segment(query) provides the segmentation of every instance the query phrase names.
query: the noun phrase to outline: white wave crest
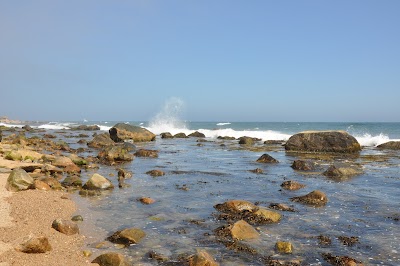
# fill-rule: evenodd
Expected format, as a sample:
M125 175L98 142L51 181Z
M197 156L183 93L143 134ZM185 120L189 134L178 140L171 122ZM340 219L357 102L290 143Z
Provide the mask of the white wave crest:
M198 131L203 133L206 137L211 138L216 138L219 136L226 136L238 138L245 136L262 139L263 141L268 140L285 140L285 141L291 136L290 134L286 134L276 131L268 130L264 131L254 130L235 130L231 128L226 128L228 129L219 129L213 130L203 129L199 129Z
M97 125L100 129L102 131L110 131L108 130L112 128L110 126L98 125Z
M0 126L11 127L21 128L25 125L10 124L4 123L0 123Z
M370 135L372 134L366 133L362 135L354 135L354 136L360 144L362 146L370 146L372 147L377 146L383 143L390 141L390 138L386 135L382 133L381 133L378 135L374 136Z
M63 123L53 122L49 122L49 123L37 126L37 128L42 129L58 130L65 129L69 129L75 125L77 124L71 123Z
M228 125L232 124L229 122L220 122L222 123L218 123L215 125L220 126Z

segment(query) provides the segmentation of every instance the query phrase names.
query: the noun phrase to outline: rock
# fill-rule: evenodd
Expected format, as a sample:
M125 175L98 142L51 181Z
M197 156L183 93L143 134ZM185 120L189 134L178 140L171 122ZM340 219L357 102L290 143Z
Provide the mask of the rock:
M84 145L86 144L87 145L88 144L87 140L83 139L81 139L76 143Z
M363 266L362 262L346 256L335 256L330 253L322 253L322 255L323 259L332 265L337 266Z
M52 224L52 228L64 234L69 235L78 234L79 232L79 228L77 224L69 220L57 219L55 220L54 220Z
M135 156L140 157L144 157L157 158L158 156L158 152L159 151L155 150L139 149L135 154Z
M244 211L249 211L251 212L257 208L254 204L248 201L242 200L231 200L224 203L215 205L214 208L221 212L225 212L236 213Z
M149 205L154 203L155 201L154 199L147 197L143 197L138 200L143 204Z
M62 186L67 187L82 187L82 181L80 177L75 175L74 175L66 177L62 182L61 181Z
M251 219L249 216L249 222L252 221L256 224L275 223L279 222L281 219L281 214L277 212L273 211L261 207L251 213Z
M150 258L155 260L159 262L163 262L167 261L172 257L172 253L170 250L163 248L158 248L151 250L148 254Z
M263 163L278 163L278 161L271 156L267 154L263 154L262 156L258 158L256 162Z
M23 169L17 168L12 171L7 179L6 188L9 191L15 192L28 189L33 185L34 181L32 177L25 171Z
M86 182L82 188L84 189L91 190L106 190L113 189L114 187L110 180L96 173L94 174L93 174L91 178Z
M75 222L82 222L84 220L82 216L80 215L76 215L72 217L71 220Z
M62 186L60 182L56 179L52 177L42 177L44 178L40 178L39 180L45 183L50 186L53 190L61 190L62 188Z
M161 138L164 139L170 139L174 138L172 134L168 132L163 132L165 133L161 133Z
M310 171L315 169L315 167L313 163L307 161L301 160L295 160L291 166L294 170L306 171Z
M253 138L245 136L244 137L240 137L239 140L239 144L244 145L253 145L254 143L254 142Z
M185 133L178 133L174 135L174 138L188 138Z
M339 236L338 239L342 244L348 246L352 246L357 243L359 242L359 238L355 236L347 237L349 236Z
M218 264L215 260L207 251L203 250L198 250L196 254L191 256L188 258L189 266L219 266L219 262Z
M269 206L269 208L277 210L284 211L295 212L295 209L285 204L281 203L271 203Z
M284 181L281 185L282 188L288 190L298 190L305 187L305 185L297 182L296 181L292 181L290 180L288 181Z
M74 164L70 164L72 165L69 165L64 168L64 172L69 173L80 173L81 171L80 167L79 167L76 165Z
M17 151L13 150L6 152L4 156L5 159L15 161L22 161L23 159L22 155Z
M119 244L124 244L122 245L128 246L132 244L136 244L140 242L146 235L144 231L140 229L136 228L129 228L127 229L121 230L116 232L112 235L107 238L108 241Z
M399 150L400 148L400 141L390 141L385 143L384 143L377 146L377 148L382 149L386 149Z
M31 238L20 246L18 250L25 253L45 253L52 250L52 248L47 237L35 237Z
M292 244L289 242L278 241L275 246L277 251L280 253L284 254L288 254L292 253Z
M106 253L99 256L95 258L92 262L92 263L96 263L100 265L101 266L129 266L131 265L123 255L118 253L110 252L111 253Z
M136 146L132 143L128 142L124 142L122 145L123 148L130 152L135 151L136 151Z
M258 168L251 170L248 171L258 174L261 174L265 171L261 170L263 169Z
M96 125L80 125L76 127L72 127L71 130L78 130L93 131L100 130L100 127Z
M31 126L27 125L23 126L22 129L24 129L26 131L32 131L33 129Z
M48 184L47 184L44 182L40 180L34 180L33 187L34 189L47 191L52 189L51 188Z
M121 142L125 140L131 140L134 142L139 142L154 141L156 137L156 135L146 129L140 127L122 123L119 123L113 126L109 131L111 139L115 142Z
M100 151L97 157L101 160L103 160L109 163L118 162L128 161L132 161L134 158L133 154L129 153L126 149L121 146L107 146Z
M89 250L83 250L82 253L84 257L90 257L92 254L93 253Z
M235 140L235 137L223 136L218 136L217 139L226 140Z
M87 165L89 163L86 160L80 157L75 154L71 154L67 157L70 158L73 163L79 166Z
M70 165L74 165L74 164L70 158L63 156L57 156L53 162L52 161L52 165L56 166L57 167L62 167L62 168L66 167Z
M265 143L263 144L272 145L282 145L284 142L284 140L267 140L263 142Z
M342 164L336 164L338 165L333 165L329 166L327 170L324 173L323 171L323 175L331 178L335 178L346 177L361 174L362 172L361 170L355 167Z
M291 201L298 202L316 207L325 206L328 201L327 196L322 192L318 190L315 190L306 195L298 197L294 197L290 199L293 200Z
M304 131L306 132L301 132L294 135L289 138L285 145L285 149L288 151L311 152L324 152L347 153L353 153L361 151L361 146L355 138L344 131Z
M245 221L241 220L228 227L228 229L230 233L232 238L235 239L241 240L258 239L259 237L259 233L249 224Z
M151 170L145 173L152 176L154 177L163 176L166 174L162 171L160 170L158 170L154 169L156 170Z
M109 146L115 145L115 142L111 139L109 134L105 133L103 133L95 136L92 141L88 142L88 144L87 145L92 148L103 148Z
M116 170L118 170L118 177L123 177L125 179L131 178L133 175L134 174L130 171L120 168Z
M198 131L196 131L188 135L188 137L194 137L201 138L205 138L205 135L202 133Z

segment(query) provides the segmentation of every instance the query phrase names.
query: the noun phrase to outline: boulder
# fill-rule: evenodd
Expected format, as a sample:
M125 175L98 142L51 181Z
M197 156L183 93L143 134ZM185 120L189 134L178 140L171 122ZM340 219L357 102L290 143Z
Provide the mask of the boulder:
M50 186L53 190L60 190L62 189L62 185L61 184L58 180L53 177L42 177L44 178L40 178L39 180L45 183Z
M154 169L155 170L151 170L147 172L145 173L152 176L155 177L166 175L165 174L164 172L160 170Z
M251 212L257 208L254 204L248 201L242 200L231 200L224 203L215 205L214 208L221 212L236 213L242 212L243 211L247 211Z
M385 143L384 143L377 146L377 148L384 149L400 150L400 141L390 141Z
M310 171L315 169L314 163L308 161L300 160L295 160L291 166L294 170L306 171Z
M111 146L115 144L115 142L111 139L109 134L105 133L103 133L95 136L92 141L88 142L88 144L87 145L92 148L102 148L107 146Z
M64 234L69 235L79 234L79 228L77 224L72 221L68 220L59 219L55 219L52 224L52 228Z
M245 136L241 137L239 139L239 144L244 145L253 145L254 143L254 142L253 138Z
M76 127L72 127L71 130L78 130L93 131L100 130L100 127L96 125L80 125Z
M201 138L205 138L205 134L202 133L198 131L196 131L188 135L188 137L194 137Z
M32 186L34 189L47 191L52 189L51 188L47 183L46 183L40 180L34 180L33 186Z
M140 229L136 228L126 228L128 229L121 230L116 232L112 235L107 238L108 241L119 244L124 244L122 245L128 246L132 244L136 244L140 242L146 235L144 231Z
M263 154L262 156L258 158L256 162L263 163L278 163L278 161L271 156L267 154Z
M330 165L326 171L322 173L324 174L322 175L332 178L336 178L347 177L357 175L362 173L361 169L360 169L356 167L343 164L333 164L335 165Z
M100 151L97 157L101 160L105 161L109 163L115 162L132 161L134 158L133 154L129 153L129 151L122 146L107 146Z
M134 142L139 142L154 141L156 137L156 135L144 128L127 124L121 123L119 123L113 126L109 131L111 139L115 142L121 142L125 140L131 140Z
M289 138L285 145L285 149L288 151L311 152L323 152L346 153L355 153L360 151L361 147L357 140L352 136L344 131L304 131L306 132L301 132L294 135Z
M52 161L52 165L57 166L55 167L60 167L64 168L70 165L74 165L74 164L70 158L63 156L57 156L53 162Z
M187 137L185 133L178 133L174 135L174 138L188 138L188 135Z
M258 239L260 236L258 232L249 224L245 221L241 220L228 227L228 229L232 238L235 239L241 240Z
M165 133L161 133L161 138L164 139L170 139L174 138L172 134L168 132L163 132Z
M281 219L281 214L275 211L272 211L261 207L256 210L252 212L251 216L250 221L253 220L255 221L255 224L276 223L280 221Z
M196 254L191 256L188 258L189 266L219 266L219 262L218 264L215 260L207 251L203 250L198 250Z
M82 181L80 177L75 175L74 175L66 177L62 182L61 181L62 186L67 187L82 187Z
M12 170L7 180L6 187L7 190L10 191L15 192L28 189L33 185L34 181L32 177L24 170L19 168Z
M318 190L315 190L306 195L302 196L296 197L291 198L291 200L295 202L299 202L304 204L316 207L325 206L328 201L326 194Z
M288 181L284 181L281 185L282 188L288 190L298 190L305 187L305 185L297 182L295 181L290 180Z
M159 151L155 150L139 149L135 154L135 156L140 157L146 157L157 158L158 156L158 152Z
M92 263L96 263L100 265L101 266L129 266L131 265L123 255L118 253L112 252L108 253L107 253L100 255L93 260Z
M83 189L90 190L106 190L113 189L114 187L110 180L96 173L94 174L93 174L91 178L84 184Z
M19 246L18 250L25 253L45 253L52 250L52 248L47 237L32 237L24 243Z
M292 244L289 242L278 241L275 246L276 250L280 253L283 254L288 254L292 253Z

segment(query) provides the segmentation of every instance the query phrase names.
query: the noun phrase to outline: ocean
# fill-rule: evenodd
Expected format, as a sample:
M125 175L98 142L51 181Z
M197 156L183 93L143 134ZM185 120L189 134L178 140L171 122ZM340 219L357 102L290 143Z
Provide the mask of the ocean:
M125 254L139 265L171 265L178 257L192 254L198 249L206 249L222 265L265 265L265 257L287 262L301 261L301 265L332 265L323 259L322 253L351 257L367 265L400 265L400 151L379 150L376 145L393 140L400 140L400 123L250 122L192 122L164 118L151 121L78 121L28 122L32 127L39 128L56 135L58 139L65 141L74 149L85 148L78 155L83 157L96 156L98 151L78 143L80 131L68 130L81 124L98 126L105 132L118 122L141 126L158 135L165 131L174 134L181 132L188 134L198 130L205 134L207 142L196 142L197 138L177 139L162 139L158 136L155 142L134 144L139 148L159 150L159 158L136 158L131 162L113 166L102 165L96 170L91 169L83 170L81 176L84 181L96 172L108 178L117 186L116 170L120 167L134 172L133 178L125 180L130 187L111 191L95 197L82 197L76 191L71 194L79 206L76 214L81 214L85 220L81 225L81 232L87 236L86 247L97 254L112 250ZM294 208L295 212L281 212L282 218L279 223L256 226L261 239L247 243L255 253L231 249L217 238L214 230L227 223L219 218L214 205L233 199L246 200L266 208L272 203L284 203ZM287 153L281 145L265 145L264 140L286 140L294 134L306 130L345 130L356 138L363 147L359 155L353 156L340 155L326 156ZM116 231L128 227L136 227L146 231L146 238L141 242L124 249L110 244L99 247L106 237ZM333 163L342 163L359 167L363 173L340 180L333 180L321 174ZM321 190L328 196L327 206L316 208L293 202L289 198L306 194L314 190ZM316 162L320 170L307 173L293 170L290 166L297 158ZM250 149L239 145L237 140L219 140L217 136L231 136L237 138L243 136L263 139ZM274 249L277 241L292 242L293 250L292 254L280 254ZM298 191L282 190L281 183L292 179L306 186ZM257 159L266 152L280 162L274 165L257 163ZM154 260L149 257L150 252L158 252L169 258L168 263ZM154 169L162 170L166 175L158 177L149 176L146 172ZM150 197L156 200L154 204L144 205L137 200L141 197ZM358 240L350 246L342 242L343 237L353 237ZM330 245L320 244L320 236L328 237L331 241ZM250 171L257 168L263 169L263 173L257 174Z

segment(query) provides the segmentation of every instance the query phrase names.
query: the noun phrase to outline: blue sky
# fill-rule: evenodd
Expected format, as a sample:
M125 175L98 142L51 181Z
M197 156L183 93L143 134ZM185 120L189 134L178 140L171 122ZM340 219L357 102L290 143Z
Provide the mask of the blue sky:
M171 97L178 97L185 103L184 118L191 121L399 121L400 107L400 0L372 1L366 0L322 1L318 0L290 1L214 1L174 1L156 1L148 0L114 1L85 0L86 1L0 1L0 89L1 93L0 114L16 119L33 120L148 120L161 110L165 101Z

